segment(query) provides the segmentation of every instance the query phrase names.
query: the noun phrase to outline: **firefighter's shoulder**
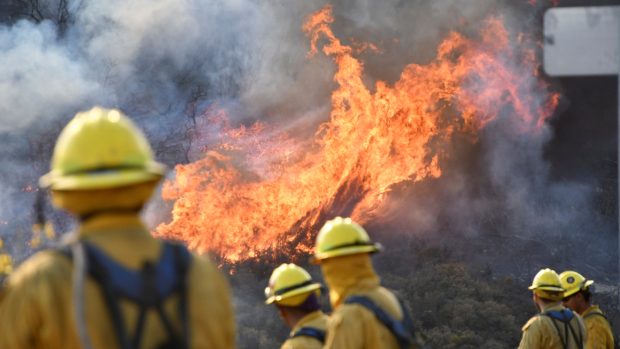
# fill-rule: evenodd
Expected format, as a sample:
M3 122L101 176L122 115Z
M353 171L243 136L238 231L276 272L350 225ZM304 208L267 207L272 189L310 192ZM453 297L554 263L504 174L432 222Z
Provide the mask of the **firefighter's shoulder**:
M536 315L532 317L523 325L522 330L524 332L531 328L536 326L540 326L540 325L543 320L542 321L542 316L538 315Z
M8 281L9 286L25 283L29 280L45 279L50 278L59 277L69 271L71 267L70 261L65 257L52 250L43 250L35 254L27 259L9 276Z
M344 319L349 319L356 318L355 314L358 310L352 305L347 304L343 304L336 308L332 313L327 320L328 328L336 328L341 326L343 323L348 321Z

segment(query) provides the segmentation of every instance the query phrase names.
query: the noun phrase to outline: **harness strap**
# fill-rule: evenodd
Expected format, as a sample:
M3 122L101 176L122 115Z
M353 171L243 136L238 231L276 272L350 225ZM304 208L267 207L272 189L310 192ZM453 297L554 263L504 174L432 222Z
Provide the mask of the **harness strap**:
M293 338L297 337L302 336L310 337L315 339L322 343L326 342L325 341L326 332L322 330L312 327L302 327L297 331L290 335L289 338Z
M575 315L571 310L567 309L563 309L562 311L549 311L541 314L541 315L549 317L556 330L564 348L566 349L568 348L569 336L568 338L569 332L579 348L583 348L583 335L580 327L578 336L573 327L570 323ZM562 338L562 334L556 321L561 321L564 325L564 338Z
M579 336L577 336L573 327L573 326L570 325L569 322L565 322L566 326L568 326L573 337L577 343L577 345L581 348L583 348L583 340L581 332L581 330L579 327Z
M583 348L584 346L583 339L580 326L578 326L579 333L579 337L577 335L574 328L570 323L570 322L575 315L570 309L564 309L563 313L567 320L566 319L565 323L569 330L570 329L571 334L576 343L579 348Z
M86 244L82 243L85 248L89 265L88 272L99 284L101 288L106 306L110 314L114 330L117 335L120 349L132 349L129 339L129 337L125 329L125 322L120 309L119 302L119 296L112 287L109 275L98 259L93 257Z
M76 325L80 343L83 349L92 349L92 346L86 325L86 315L84 289L87 268L88 268L83 247L79 244L72 245L70 251L68 248L60 253L62 253L69 258L74 257L74 266L72 274L72 282L73 302L77 324Z
M156 277L153 265L149 262L144 262L141 273L142 279L142 288L141 293L142 301L139 305L139 312L135 330L134 331L134 337L132 341L134 348L140 348L143 335L144 327L146 320L146 315L150 304L153 304L157 301L156 296L153 291L157 288L155 277Z
M165 313L162 306L162 302L157 299L156 295L152 290L156 289L156 272L153 264L149 262L145 262L142 271L143 283L142 298L144 303L140 305L140 311L136 329L134 333L134 348L139 348L141 344L141 340L143 335L146 314L151 308L155 308L161 322L168 335L169 339L172 339L178 342L178 337L173 328L173 327Z
M132 341L132 344L133 348L140 348L142 337L144 330L145 319L146 319L147 308L141 306L139 310L138 319L137 318L136 326L134 332L134 337Z
M567 322L563 322L564 324L564 343L566 348L568 348L569 334L569 327ZM572 330L572 327L571 328Z
M120 349L127 349L140 348L146 320L146 315L150 309L154 309L168 335L168 343L175 343L173 348L184 349L188 348L189 340L186 276L191 260L191 256L185 247L168 243L163 243L162 254L157 264L146 262L139 273L126 268L111 259L102 251L84 242L73 244L72 249L64 248L59 251L70 259L75 259L76 271L83 267L82 274L88 273L100 286L104 300L109 312L114 330L117 335L118 342ZM119 302L122 297L135 303L140 307L134 333L131 339L126 330L125 322L121 311ZM174 293L179 294L178 309L182 327L182 334L178 336L170 320L163 308L163 302ZM76 308L81 343L89 345L85 327L80 325L85 323L83 304L83 294ZM73 279L75 283L81 283L83 293L84 276ZM75 290L80 291L80 285L74 285Z
M566 349L567 349L567 344L565 339L563 338L562 338L560 329L559 328L559 327L554 319L550 317L551 319L551 321L556 330L558 335L560 338L561 343L563 348Z
M369 298L364 296L363 296L350 296L345 300L344 304L359 304L372 312L375 316L396 338L401 348L409 348L414 342L413 328L411 318L406 309L399 300L399 304L401 307L403 314L403 320L402 322L395 319L376 304Z
M581 347L585 346L584 345L583 335L582 331L581 326L576 326L578 327L579 335L579 342Z

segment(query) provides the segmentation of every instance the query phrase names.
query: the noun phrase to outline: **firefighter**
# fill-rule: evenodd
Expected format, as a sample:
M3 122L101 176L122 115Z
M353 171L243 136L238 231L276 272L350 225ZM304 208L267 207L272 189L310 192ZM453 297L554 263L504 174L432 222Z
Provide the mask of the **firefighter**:
M380 245L372 242L364 228L348 218L337 217L326 222L317 236L313 261L320 265L324 278L329 289L329 299L334 310L329 319L325 348L351 349L364 348L382 348L386 349L405 348L414 348L414 337L412 320L409 312L400 300L389 290L381 286L370 259L370 254L380 251Z
M285 349L319 349L323 347L327 324L327 316L321 311L319 299L321 284L313 282L309 273L301 267L292 264L283 264L274 270L270 278L269 283L265 290L266 304L276 304L280 317L287 326L292 329L288 338L280 348Z
M165 172L165 166L154 161L150 146L141 131L119 110L96 108L77 114L62 131L54 149L50 172L40 178L40 186L50 191L54 205L73 214L80 223L64 247L38 252L23 263L7 280L0 305L0 349L50 348L85 349L121 348L126 349L149 348L233 348L235 333L229 287L226 280L209 260L192 255L182 246L154 239L140 219L139 213Z
M522 327L522 338L519 347L521 349L582 349L587 338L586 330L581 317L569 309L560 304L565 290L562 288L558 274L553 270L547 268L539 271L534 278L532 284L529 288L532 292L532 298L539 312Z
M559 275L562 287L566 290L563 295L563 305L578 313L582 316L588 334L588 338L585 349L614 349L614 339L611 327L606 317L599 307L599 306L591 304L591 296L590 287L595 281L588 280L580 274L574 271L565 271Z

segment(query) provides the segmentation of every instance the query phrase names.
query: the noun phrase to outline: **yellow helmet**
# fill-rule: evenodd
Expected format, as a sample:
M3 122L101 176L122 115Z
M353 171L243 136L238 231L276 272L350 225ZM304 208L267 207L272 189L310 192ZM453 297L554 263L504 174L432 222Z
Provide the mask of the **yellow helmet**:
M332 220L327 221L320 231L316 239L314 261L318 261L333 257L364 253L373 253L381 250L381 245L372 242L364 228L348 218L337 217Z
M320 292L321 284L313 282L309 273L302 268L292 263L288 264L284 263L274 270L269 280L269 284L265 289L266 304L270 304L275 303L286 306L297 306L301 304L314 292Z
M562 287L565 289L563 296L565 298L577 293L578 292L583 290L587 290L594 282L593 280L586 280L586 278L577 272L573 271L563 271L559 276Z
M165 172L165 166L154 161L153 153L148 142L143 134L134 124L131 120L118 110L95 107L88 111L78 113L66 126L61 133L55 146L51 164L51 171L40 178L41 187L48 187L54 190L79 190L102 189L124 186L159 179Z
M537 294L543 298L553 300L559 300L563 298L564 287L562 288L558 274L554 270L547 268L540 270L535 276L532 283L528 289L533 291Z

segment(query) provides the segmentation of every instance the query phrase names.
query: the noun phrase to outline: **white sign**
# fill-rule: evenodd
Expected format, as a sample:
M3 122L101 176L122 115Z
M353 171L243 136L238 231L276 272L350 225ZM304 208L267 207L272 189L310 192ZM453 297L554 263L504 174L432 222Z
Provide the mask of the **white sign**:
M620 102L620 6L607 6L605 7L590 7L552 8L545 13L544 22L544 68L548 75L555 76L604 75L618 75L618 98ZM620 106L619 104L618 131L618 173L620 173ZM620 177L619 180L618 202L620 202ZM618 292L618 307L620 310L620 292ZM620 249L620 233L618 241ZM619 253L619 269L620 267L620 251Z
M620 6L594 6L590 7L576 7L554 8L547 10L544 17L544 69L549 76L609 75L617 75L620 71Z

